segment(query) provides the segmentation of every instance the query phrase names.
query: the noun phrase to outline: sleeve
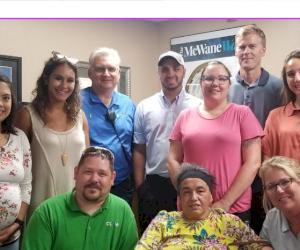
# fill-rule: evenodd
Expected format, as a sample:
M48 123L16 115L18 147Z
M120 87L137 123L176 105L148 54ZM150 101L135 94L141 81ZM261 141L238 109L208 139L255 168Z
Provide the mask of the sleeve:
M137 144L146 144L146 136L144 130L144 123L143 112L143 108L142 104L139 104L137 107L134 118L134 143Z
M236 235L237 245L243 249L252 250L256 250L261 249L268 244L264 242L263 241L259 236L255 234L254 230L252 229L247 225L239 218L233 215L231 215L233 224L235 229L234 231L238 234Z
M122 234L121 234L119 242L120 244L118 248L120 250L133 250L138 240L138 235L136 223L135 218L130 208L126 203L126 206L124 206L124 224L123 222L124 227L122 229Z
M167 218L167 213L166 211L162 211L158 213L158 214L151 222L143 234L141 238L136 246L135 250L156 250L160 249L160 245L164 240L163 234L164 226L164 221L166 224Z
M34 212L26 228L22 242L22 250L51 250L52 248L53 239L50 226L50 223L45 215L45 211L41 205L35 212Z
M30 146L29 142L24 132L20 130L18 130L18 132L21 137L21 145L23 156L23 158L24 178L20 184L22 201L28 204L30 204L31 193L32 187L32 170L31 172L32 166L32 162Z
M270 242L269 232L269 228L270 220L268 213L267 214L265 220L264 220L262 228L260 232L260 237L264 239L269 242Z
M184 118L184 116L185 112L183 112L185 111L181 112L176 120L171 132L169 139L170 140L178 141L182 141L182 132L181 128Z
M271 156L274 154L274 146L276 145L274 133L277 129L276 123L274 121L274 113L272 110L266 121L264 132L265 134L262 140L262 149L263 155L270 157Z
M263 130L259 122L249 107L245 106L240 106L242 109L241 123L240 125L241 137L242 141L250 139L257 137L262 137L264 134Z

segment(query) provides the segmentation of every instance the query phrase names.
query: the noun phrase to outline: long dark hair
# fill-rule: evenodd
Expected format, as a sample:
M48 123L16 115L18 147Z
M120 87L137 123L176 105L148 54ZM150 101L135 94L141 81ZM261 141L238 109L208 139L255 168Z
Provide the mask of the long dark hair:
M75 85L74 90L67 100L64 108L67 115L68 119L75 123L78 117L80 109L79 85L78 73L76 65L70 62L66 57L60 58L52 57L46 62L42 73L37 81L36 87L33 91L34 98L32 104L35 110L45 123L46 121L46 107L49 103L49 99L48 86L49 78L52 72L56 71L56 68L62 65L66 65L70 67L74 71L75 75Z
M287 80L286 69L285 69L287 64L291 59L295 58L300 59L300 50L295 50L288 54L284 62L284 65L282 71L282 77L284 85L284 100L285 104L289 103L290 101L294 102L296 101L296 97L295 93L292 92L289 88Z
M1 133L14 134L16 134L16 131L13 126L14 119L17 107L17 105L14 93L13 88L12 82L5 76L4 75L0 75L0 82L4 83L9 87L11 94L11 109L10 113L6 119L2 121L1 126Z

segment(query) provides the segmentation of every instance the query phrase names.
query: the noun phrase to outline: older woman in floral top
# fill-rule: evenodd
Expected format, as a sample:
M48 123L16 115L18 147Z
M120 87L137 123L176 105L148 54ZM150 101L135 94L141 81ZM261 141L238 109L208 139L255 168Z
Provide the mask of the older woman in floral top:
M181 212L171 212L161 211L150 224L135 248L137 250L151 249L152 250L158 249L171 250L210 249L240 249L241 246L244 249L261 249L268 250L272 248L258 236L245 224L237 216L224 212L221 208L212 209L211 205L213 201L212 196L213 177L206 170L195 165L184 166L177 178L177 188L182 208Z
M30 200L31 192L31 159L30 146L27 138L24 132L12 126L13 118L15 112L16 104L12 91L10 79L0 75L0 248L4 250L19 250L19 244L18 240L20 235L20 230L23 224L24 220Z

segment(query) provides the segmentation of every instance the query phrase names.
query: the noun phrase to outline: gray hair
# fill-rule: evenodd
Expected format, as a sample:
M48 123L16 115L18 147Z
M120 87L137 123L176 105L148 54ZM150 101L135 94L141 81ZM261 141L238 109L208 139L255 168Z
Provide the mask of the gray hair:
M95 49L95 50L90 54L89 61L90 66L93 65L95 58L98 57L104 56L104 57L108 56L112 58L115 66L117 66L119 68L121 61L118 51L112 48L103 47Z

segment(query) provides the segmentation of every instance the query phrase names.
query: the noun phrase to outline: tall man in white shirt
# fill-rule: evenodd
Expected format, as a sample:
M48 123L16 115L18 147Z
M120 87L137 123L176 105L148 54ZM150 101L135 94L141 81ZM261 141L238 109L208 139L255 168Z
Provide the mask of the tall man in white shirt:
M176 200L177 194L169 178L167 167L167 157L169 150L169 136L176 119L181 111L189 107L199 105L200 101L198 98L192 96L186 92L182 84L185 73L184 59L181 54L172 51L168 51L160 55L158 62L158 72L163 90L140 102L137 107L134 124L134 148L133 152L135 185L138 192L139 212L139 220L141 231L144 231L151 221L160 210L168 210L166 211L176 210Z

